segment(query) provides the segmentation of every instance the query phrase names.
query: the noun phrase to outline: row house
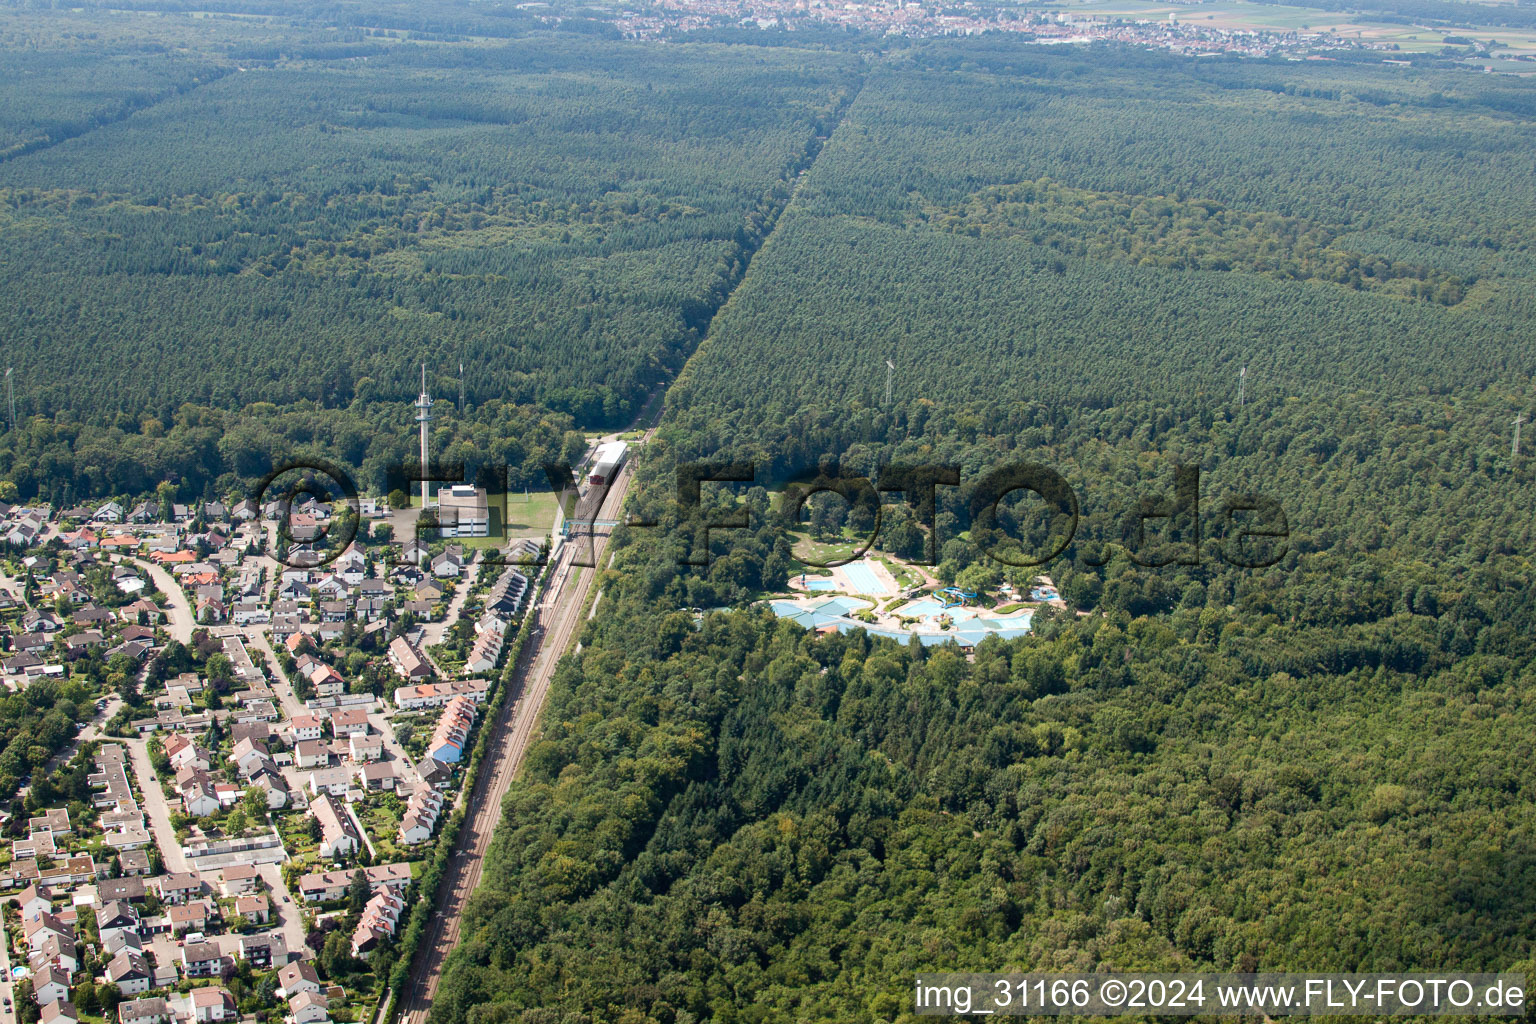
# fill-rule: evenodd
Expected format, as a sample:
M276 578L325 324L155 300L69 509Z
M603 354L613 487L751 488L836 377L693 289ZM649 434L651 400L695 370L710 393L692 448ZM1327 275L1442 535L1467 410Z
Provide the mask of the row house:
M399 839L404 845L417 845L431 838L444 805L443 794L431 786L422 784L412 793L400 826Z
M310 805L310 811L321 824L322 836L319 853L322 858L339 859L353 854L363 845L361 837L349 813L329 793L317 797Z
M485 702L489 694L490 682L484 679L473 679L448 682L428 683L400 687L395 690L394 702L400 710L419 710L443 706L456 697L465 697L478 704Z
M390 663L399 676L409 682L428 678L433 675L432 668L420 651L404 637L400 636L393 640L388 649L387 656Z
M355 872L343 871L329 871L304 874L299 880L299 892L303 901L307 903L332 902L344 898ZM411 881L411 866L402 862L370 866L362 869L369 883L371 893L386 889L397 895L403 895Z
M363 956L395 935L399 920L405 908L405 901L387 891L380 890L369 899L354 931L351 947L354 956Z
M427 745L427 752L432 758L447 764L458 763L464 755L477 710L475 703L466 697L456 697L445 706L432 736Z

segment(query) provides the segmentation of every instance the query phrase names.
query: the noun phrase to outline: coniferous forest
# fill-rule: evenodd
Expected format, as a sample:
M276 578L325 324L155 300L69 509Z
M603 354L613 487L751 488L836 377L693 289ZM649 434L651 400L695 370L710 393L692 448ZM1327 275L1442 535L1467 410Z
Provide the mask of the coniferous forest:
M507 464L515 486L660 401L659 431L641 454L631 512L593 586L603 597L559 671L432 1010L431 1024L865 1024L913 1020L909 988L916 970L1536 971L1536 587L1536 452L1511 450L1511 421L1536 413L1536 81L1438 61L1189 59L1120 46L1048 47L1002 37L617 39L582 15L557 29L492 5L262 5L205 6L271 20L190 29L170 2L163 28L80 32L80 22L10 7L0 19L0 342L17 381L18 424L0 434L0 496L61 503L174 489L185 498L228 496L295 455L336 460L376 493L414 444L410 405L425 361L434 394L457 397L462 361L466 407L435 422L432 444L448 461ZM953 466L962 483L937 488L932 572L952 583L1006 535L1038 544L1048 532L1038 503L1007 501L990 523L972 515L977 483L995 466L1045 465L1072 486L1080 521L1047 573L1065 598L1022 639L930 647L802 630L757 603L799 570L772 492L815 471L879 478L901 466ZM702 509L679 508L678 465L751 461L755 481L704 487ZM881 505L881 546L908 559L923 555L927 528L898 493ZM1244 515L1262 507L1285 522L1266 559L1241 558ZM679 565L707 524L746 508L748 528L710 531L708 566ZM1179 467L1199 469L1199 507L1172 510ZM45 730L60 717L27 701L0 721Z

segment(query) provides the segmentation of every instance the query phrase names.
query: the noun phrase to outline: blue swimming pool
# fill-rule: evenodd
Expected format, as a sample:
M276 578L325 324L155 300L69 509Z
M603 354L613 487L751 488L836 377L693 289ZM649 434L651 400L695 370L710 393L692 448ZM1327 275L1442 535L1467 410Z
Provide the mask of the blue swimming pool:
M858 593L871 594L883 594L887 592L887 588L880 580L867 562L860 561L850 563L844 566L843 570L850 582Z
M936 614L941 610L941 606L936 602L928 599L921 599L912 602L899 610L902 615L923 617Z
M830 591L836 589L836 582L830 579L825 579L807 578L804 583L805 589L812 591Z

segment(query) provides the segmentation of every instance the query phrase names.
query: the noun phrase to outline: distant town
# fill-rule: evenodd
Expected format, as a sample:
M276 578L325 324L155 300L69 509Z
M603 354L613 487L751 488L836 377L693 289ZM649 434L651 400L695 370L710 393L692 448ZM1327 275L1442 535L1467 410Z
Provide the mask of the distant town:
M638 10L625 10L615 15L615 23L628 37L645 38L724 27L750 27L762 30L796 30L831 26L905 37L926 37L1003 32L1025 36L1041 44L1078 44L1112 42L1151 47L1188 55L1230 55L1269 57L1336 49L1397 50L1394 43L1352 37L1327 29L1271 30L1204 24L1198 11L1152 18L1064 11L1029 11L971 2L924 3L920 0L866 0L857 3L834 0L655 0L654 4Z

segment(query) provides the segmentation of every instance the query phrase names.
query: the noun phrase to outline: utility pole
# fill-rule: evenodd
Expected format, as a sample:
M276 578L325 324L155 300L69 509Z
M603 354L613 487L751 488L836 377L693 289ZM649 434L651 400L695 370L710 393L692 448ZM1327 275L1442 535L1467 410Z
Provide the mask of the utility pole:
M1512 457L1518 457L1520 450L1520 428L1522 423L1526 421L1523 413L1519 413L1513 420L1514 429L1511 452Z
M1240 409L1243 407L1245 398L1245 384L1247 371L1247 367L1245 366L1240 369L1239 380L1239 386L1238 405Z

